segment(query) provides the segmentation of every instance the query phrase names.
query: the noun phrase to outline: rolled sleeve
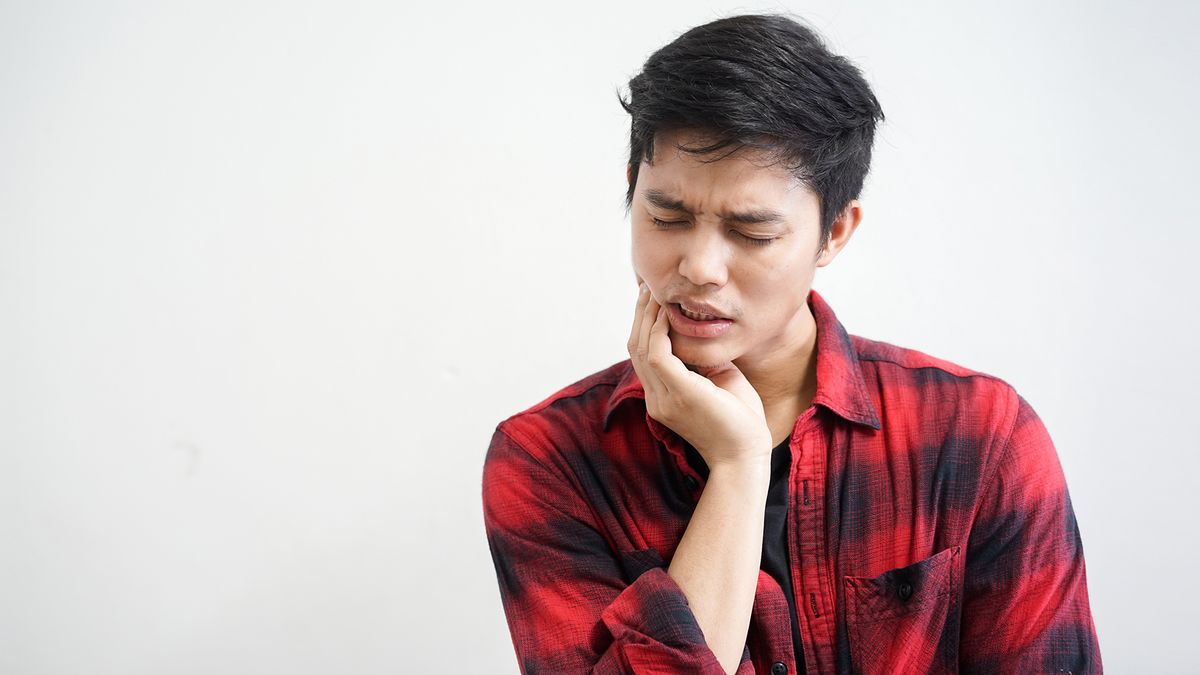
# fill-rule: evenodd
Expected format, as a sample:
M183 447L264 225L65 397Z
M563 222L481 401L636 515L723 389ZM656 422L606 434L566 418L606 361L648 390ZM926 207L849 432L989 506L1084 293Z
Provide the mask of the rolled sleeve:
M962 672L1048 672L1103 673L1102 664L1088 597L1085 564L1081 538L1059 458L1047 430L1028 402L1017 394L1017 410L1011 431L999 452L990 480L986 480L969 539L965 564L960 667Z
M496 428L484 463L482 492L484 523L508 625L521 673L725 673L710 649L680 587L661 565L649 564L632 575L603 533L593 509L563 472L549 469L515 439L523 438L519 431L502 423Z

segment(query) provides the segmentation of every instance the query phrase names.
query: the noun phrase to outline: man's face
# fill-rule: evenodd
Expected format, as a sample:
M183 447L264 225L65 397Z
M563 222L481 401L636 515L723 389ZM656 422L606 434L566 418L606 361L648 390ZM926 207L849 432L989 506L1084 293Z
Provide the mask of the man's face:
M734 361L740 365L769 361L773 351L793 345L807 331L811 317L805 304L817 264L816 255L820 232L819 197L781 166L769 166L762 153L747 148L708 164L673 147L677 141L696 146L712 141L687 131L657 135L653 164L641 163L631 211L633 269L638 277L646 282L654 298L672 313L669 335L675 355L690 366L707 367ZM733 322L717 337L698 337L680 332L679 305L669 306L680 299L706 303ZM741 222L731 217L738 214L770 213L778 217L769 222Z

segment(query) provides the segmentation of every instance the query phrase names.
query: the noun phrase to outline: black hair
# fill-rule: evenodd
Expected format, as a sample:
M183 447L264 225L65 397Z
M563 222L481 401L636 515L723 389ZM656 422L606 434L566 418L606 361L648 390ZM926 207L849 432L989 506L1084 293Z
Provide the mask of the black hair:
M883 110L859 69L846 58L831 53L817 32L782 14L749 14L722 18L689 30L650 55L640 72L629 81L629 101L618 95L619 104L631 115L629 184L624 203L628 216L642 159L652 164L655 133L672 130L695 130L715 142L701 147L675 146L682 151L703 157L732 145L730 153L704 161L716 161L744 146L766 151L775 161L784 160L789 171L819 195L822 231L817 252L825 248L833 223L851 200L858 198L870 165L876 120L884 120Z

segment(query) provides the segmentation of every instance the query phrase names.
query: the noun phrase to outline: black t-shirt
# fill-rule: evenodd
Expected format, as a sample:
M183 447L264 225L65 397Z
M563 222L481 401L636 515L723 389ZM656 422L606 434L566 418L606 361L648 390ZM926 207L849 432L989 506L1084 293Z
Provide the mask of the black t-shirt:
M761 569L769 573L781 586L789 606L797 670L801 675L805 674L805 663L803 657L791 579L787 540L788 482L790 459L790 436L773 449L771 463L771 476L765 511L763 547ZM684 440L686 455L690 465L702 476L707 478L708 468L699 452Z

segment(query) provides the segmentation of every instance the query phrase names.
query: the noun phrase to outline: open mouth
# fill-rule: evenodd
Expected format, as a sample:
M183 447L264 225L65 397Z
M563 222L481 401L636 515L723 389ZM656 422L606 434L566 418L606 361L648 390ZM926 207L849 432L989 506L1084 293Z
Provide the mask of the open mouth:
M700 321L711 321L721 319L721 317L705 314L691 312L681 305L679 307L682 314L693 320Z
M679 303L671 303L669 306L668 317L675 336L681 335L696 338L716 338L725 334L730 330L734 323L732 319L706 314L699 314L683 309Z
M728 321L729 319L725 317L689 311L689 310L678 303L676 305L681 314L690 319L696 321Z

